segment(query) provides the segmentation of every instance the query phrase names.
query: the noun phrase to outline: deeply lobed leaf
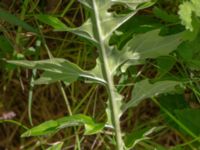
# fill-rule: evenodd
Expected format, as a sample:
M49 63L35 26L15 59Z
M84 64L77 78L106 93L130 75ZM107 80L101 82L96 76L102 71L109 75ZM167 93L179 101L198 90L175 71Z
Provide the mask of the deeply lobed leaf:
M175 50L182 41L182 33L174 34L175 35L161 36L159 34L159 30L155 30L145 33L133 36L133 38L127 42L127 44L123 47L121 51L118 51L114 46L110 52L108 52L108 56L109 60L108 60L111 70L112 73L115 74L115 72L121 65L122 69L122 72L124 72L128 66L132 65L136 65L144 63L145 59L150 58L157 58L157 57L169 55L171 52Z
M136 12L141 8L137 8L140 4L151 1L149 0L144 0L140 1L136 0L129 1L115 0L102 0L100 1L94 1L94 3L100 13L99 13L101 20L99 20L102 28L102 35L103 35L102 39L108 39L114 31L129 19L134 15L136 14ZM36 15L36 18L42 22L51 26L56 30L59 31L68 31L78 35L85 38L94 43L98 45L96 37L96 31L94 30L94 26L92 22L92 17L87 20L83 25L77 28L72 28L68 27L57 18L52 16L47 15L43 15L39 14L41 15ZM128 8L133 10L129 13L121 15L111 11L109 11L110 8L116 4L120 4L127 5ZM93 6L94 7L91 0L80 0L80 2L86 6L90 10ZM92 13L91 16L93 15Z
M149 83L150 82L146 79L136 83L134 88L132 92L132 99L128 102L122 106L122 110L123 112L127 110L128 108L137 106L141 101L147 98L151 98L152 97L160 95L158 94L168 93L174 91L176 86L181 84L177 81L159 81L153 84Z

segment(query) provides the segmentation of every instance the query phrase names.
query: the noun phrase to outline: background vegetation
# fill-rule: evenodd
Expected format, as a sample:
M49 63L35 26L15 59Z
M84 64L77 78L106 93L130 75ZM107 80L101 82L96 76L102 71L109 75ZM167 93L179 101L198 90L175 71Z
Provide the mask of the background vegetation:
M97 44L90 39L84 37L82 32L75 30L90 18L91 14L86 4L90 3L86 0L79 1L73 0L22 0L18 1L12 0L1 0L0 5L0 130L0 149L14 150L19 149L72 149L95 150L116 149L115 133L109 121L108 102L109 95L103 85L97 82L105 82L94 77L101 77L99 71L92 69L98 66L99 53ZM200 132L200 108L199 77L200 63L199 59L200 41L199 31L200 27L200 2L196 0L187 1L177 0L166 0L150 1L146 0L144 4L137 5L137 13L120 26L110 35L109 46L116 47L120 55L112 54L108 62L114 64L114 83L118 93L123 95L124 111L120 118L120 125L126 149L149 150L163 150L168 149L179 150L200 150L199 136ZM137 44L143 42L139 58L135 61L130 61L124 66L120 65L116 67L113 57L119 58L125 48L131 51L130 46L138 50ZM133 5L131 0L111 5L108 11L121 15L125 15L132 12ZM62 63L60 59L54 61L54 58L63 58L67 60L64 70L64 77L54 74ZM44 71L50 70L52 74L41 77ZM96 81L85 79L80 74L87 75ZM52 59L48 62L36 62L33 60L45 60ZM37 128L40 123L47 123ZM68 119L61 120L66 115ZM132 53L128 53L133 59ZM19 60L29 60L30 62ZM36 127L31 130L27 130Z

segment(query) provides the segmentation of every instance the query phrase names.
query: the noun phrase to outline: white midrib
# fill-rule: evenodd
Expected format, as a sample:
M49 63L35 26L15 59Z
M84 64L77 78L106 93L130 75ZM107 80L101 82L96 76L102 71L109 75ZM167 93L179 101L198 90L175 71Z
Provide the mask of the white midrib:
M95 25L96 29L97 40L99 43L99 50L100 60L102 68L102 72L103 76L107 83L106 86L109 97L110 106L111 112L112 122L115 129L116 145L117 150L123 150L123 144L121 132L120 125L117 108L117 104L115 101L115 89L113 81L113 77L108 64L108 57L106 53L106 49L104 43L101 25L98 8L96 4L96 0L92 0L92 4L94 16L93 20L96 26Z

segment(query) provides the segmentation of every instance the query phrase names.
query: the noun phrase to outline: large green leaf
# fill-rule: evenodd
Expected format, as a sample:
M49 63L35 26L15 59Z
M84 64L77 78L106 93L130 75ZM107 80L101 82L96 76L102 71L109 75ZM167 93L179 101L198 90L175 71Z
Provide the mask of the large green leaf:
M175 35L161 36L159 34L159 30L154 30L146 33L136 35L130 40L127 43L122 49L123 50L119 51L114 47L110 48L111 50L107 52L109 67L112 74L115 74L117 68L121 67L122 72L124 72L128 66L133 65L143 64L146 58L156 58L161 56L165 56L169 55L169 53L175 50L182 41L182 33L174 34ZM98 68L93 69L96 71L97 69L98 71L100 66L95 66Z
M35 29L31 26L25 22L21 20L14 15L9 13L10 12L3 11L5 10L0 9L0 19L1 19L8 22L9 23L13 25L15 25L20 26L28 31L29 31L37 33L37 30Z
M103 129L104 125L103 123L96 123L91 117L81 114L76 114L78 115L74 115L66 117L60 118L61 119L47 121L26 131L26 132L21 135L21 137L39 136L48 134L57 132L58 131L61 129L68 127L84 125L85 129L85 133L86 135L95 134L99 132Z
M55 58L53 59L36 61L18 60L19 61L11 60L7 61L8 63L13 64L24 67L32 69L37 69L45 71L39 79L34 82L37 84L46 84L58 81L63 81L69 83L71 83L75 81L80 77L82 77L95 81L102 83L106 83L105 82L103 79L99 78L88 72L83 70L75 64L70 62L67 60L59 58Z
M166 109L173 114L174 114L174 110L180 110L182 109L189 108L189 106L185 99L184 95L176 94L170 95L172 94L167 94L169 95L163 95L159 97L159 101L160 105L161 105ZM166 121L170 122L168 121L171 121L169 117L165 116L167 117L166 120Z
M125 144L128 149L134 148L138 143L143 141L151 139L149 138L151 137L147 137L151 134L163 128L164 127L154 127L152 128L147 128L136 130L133 131L125 136Z
M194 70L200 70L200 56L199 52L200 42L199 43L200 38L200 34L199 33L195 40L191 41L187 41L181 44L177 49L178 56L180 56L182 61L191 69Z
M127 110L128 108L137 106L141 101L147 98L152 98L150 97L158 96L160 94L167 93L171 92L175 90L175 86L179 85L181 83L177 81L159 81L153 84L149 83L150 82L146 79L136 83L134 88L132 92L132 99L130 101L123 105L122 110L123 112Z
M159 34L159 30L154 30L146 33L134 36L133 37L124 47L122 50L126 55L125 59L128 58L136 61L136 64L138 60L143 60L147 58L155 58L161 56L167 55L171 52L176 49L178 45L182 42L181 37L182 39L182 35L181 33L173 35L165 36L160 36Z
M169 55L169 53L176 49L178 45L182 42L182 33L174 34L175 35L161 36L159 34L159 30L154 30L146 33L133 36L133 38L123 47L121 51L117 53L118 57L111 55L111 59L114 59L116 63L115 62L115 67L111 67L114 68L116 68L122 64L125 64L124 69L122 69L122 71L126 69L127 66L131 65L135 65L139 64L144 63L144 60L148 58L156 58L160 56L164 56Z
M115 45L119 48L117 49L122 49L127 42L128 41L133 37L133 35L144 33L155 29L161 28L163 26L160 22L159 24L157 17L156 19L155 16L149 14L148 16L146 15L137 15L133 17L130 19L117 29L117 30L111 37L109 43L111 45Z
M153 9L153 14L154 12L155 16L161 19L166 22L175 23L179 22L179 20L178 16L174 14L170 14L163 9L156 7Z
M188 109L190 107L187 102L186 103L185 96L182 94L172 94L174 95L169 94L167 95L163 95L159 97L159 102L162 108L164 108L165 109L161 109L161 114L164 118L165 122L172 127L180 131L189 132L184 128L179 126L181 125L176 122L178 121L174 119L166 112L170 112L171 115L175 117L176 117L175 112L176 111L182 110L184 109Z
M200 114L200 109L192 109L186 108L188 109L179 110L175 110L175 114L177 118L181 123L195 134L198 135L200 135L200 116L199 118Z
M175 64L176 62L175 58L171 56L161 56L163 57L159 57L156 59L157 63L157 70L158 74L157 72L157 77L158 79L161 78L166 74L168 74Z
M4 36L0 35L0 58L2 58L6 55L4 54L12 54L13 50L13 48L10 41Z

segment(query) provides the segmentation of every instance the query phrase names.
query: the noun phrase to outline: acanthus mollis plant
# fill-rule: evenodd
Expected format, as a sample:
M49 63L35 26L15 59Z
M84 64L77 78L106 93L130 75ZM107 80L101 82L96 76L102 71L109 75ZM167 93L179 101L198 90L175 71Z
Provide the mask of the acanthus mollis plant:
M89 12L90 16L83 25L77 28L69 28L57 18L49 15L37 15L36 18L41 21L51 26L58 31L67 31L78 35L90 41L98 50L99 56L97 59L96 67L90 71L84 70L75 64L62 58L54 58L47 60L29 61L25 60L19 61L7 61L10 63L18 65L27 68L43 70L44 72L39 79L35 80L34 84L47 84L58 81L63 81L69 84L77 80L81 77L96 83L102 84L106 89L108 94L107 113L107 123L101 124L97 123L89 117L84 115L74 115L56 120L53 120L46 122L27 131L22 135L23 137L32 136L37 136L55 132L64 127L82 124L85 126L85 134L94 134L102 131L108 124L112 126L115 132L116 146L116 150L129 149L136 145L136 140L126 140L124 145L123 136L120 126L120 118L127 109L134 107L144 99L155 96L159 94L170 92L174 90L179 83L178 81L159 81L153 84L152 84L146 79L136 83L132 92L132 98L127 103L123 102L123 97L117 89L113 80L116 74L124 73L129 66L143 64L146 59L153 59L162 56L169 55L181 42L182 34L180 33L166 36L159 36L159 29L153 30L142 34L134 35L132 37L120 50L115 46L109 45L109 41L114 32L136 14L140 10L148 7L154 4L154 2L147 0L79 0L86 8ZM127 11L121 12L116 12L114 7L118 5L122 6ZM145 130L142 134L147 135L146 132L151 133Z

